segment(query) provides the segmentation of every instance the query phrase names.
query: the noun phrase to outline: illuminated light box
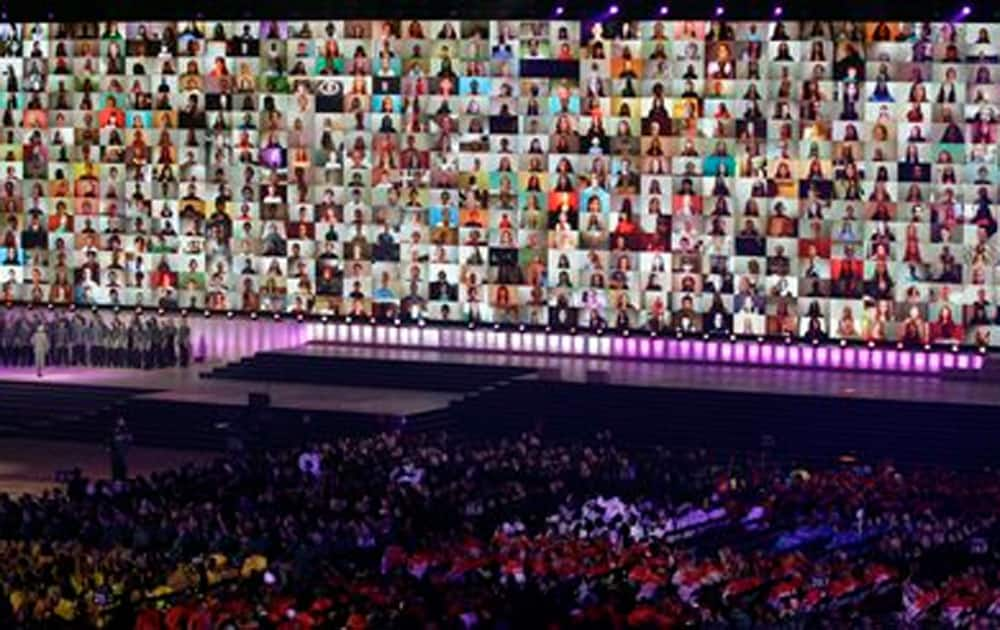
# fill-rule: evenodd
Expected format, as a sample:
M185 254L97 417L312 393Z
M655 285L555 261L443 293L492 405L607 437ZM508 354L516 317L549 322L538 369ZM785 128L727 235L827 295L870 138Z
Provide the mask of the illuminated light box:
M881 370L885 368L886 358L886 351L881 349L875 349L871 351L870 360L870 369Z
M408 326L399 329L398 337L400 345L408 347L416 345L414 336L413 335L416 331Z
M816 365L816 348L812 346L805 346L800 349L800 364L804 367L812 367Z
M733 363L744 363L748 361L747 357L748 355L747 348L748 350L748 345L745 343L735 343L733 351Z
M775 346L768 344L764 344L760 346L759 362L763 365L775 365L776 363L774 357Z
M649 339L638 339L638 354L640 358L647 359L651 356L651 343Z
M829 367L830 365L829 347L821 346L815 348L813 363L814 366L825 367Z
M638 358L637 339L633 338L627 338L623 340L624 351L624 355L628 358L633 359Z
M610 339L606 337L602 337L598 339L599 350L599 354L603 356L610 356L612 353L612 344Z
M844 352L842 348L838 347L831 347L828 351L828 366L832 368L839 368L843 367L843 356Z
M789 365L795 366L799 366L802 362L802 355L801 348L797 346L791 346L788 350L788 361Z
M942 355L938 353L931 353L928 358L928 371L936 373L942 371L945 361L943 360L952 355Z
M558 343L558 353L563 354L567 354L571 353L572 347L572 340L570 336L565 334L556 336L555 339Z
M662 339L658 338L652 340L650 344L651 347L650 352L651 357L655 359L661 359L665 357L666 353L666 341Z
M517 353L522 352L523 348L523 334L519 332L509 333L509 347L511 351Z
M848 347L842 350L843 366L849 369L854 369L858 366L859 356L859 352L856 348Z
M775 365L781 366L785 365L788 361L788 348L784 345L776 345L773 350L773 360Z
M625 339L620 337L613 337L610 341L610 350L609 354L612 356L626 356L625 347Z
M430 328L424 328L421 333L422 340L425 348L435 348L441 346L441 330Z
M874 360L874 350L865 348L857 350L857 360L856 362L859 368L863 370L868 370L873 368Z
M678 357L682 360L686 361L692 359L692 342L689 340L682 340L678 342Z
M531 335L532 343L531 351L538 353L546 353L548 349L547 343L548 335L544 333L535 333Z

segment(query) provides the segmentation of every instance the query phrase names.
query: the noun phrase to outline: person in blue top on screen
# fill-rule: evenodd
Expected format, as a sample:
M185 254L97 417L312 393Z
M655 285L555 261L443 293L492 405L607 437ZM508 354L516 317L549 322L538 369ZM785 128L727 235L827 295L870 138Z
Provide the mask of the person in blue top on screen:
M373 293L373 300L380 302L392 301L396 300L396 294L390 285L391 283L391 277L388 271L382 271L380 285Z

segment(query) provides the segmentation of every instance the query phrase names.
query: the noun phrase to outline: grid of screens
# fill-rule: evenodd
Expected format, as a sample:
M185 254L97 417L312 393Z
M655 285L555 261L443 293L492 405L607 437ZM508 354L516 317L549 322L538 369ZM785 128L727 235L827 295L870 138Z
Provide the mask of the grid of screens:
M0 213L0 287L3 301L257 311L535 325L578 330L638 328L716 335L743 334L924 343L988 343L997 314L996 230L1000 24L804 22L334 21L0 24Z

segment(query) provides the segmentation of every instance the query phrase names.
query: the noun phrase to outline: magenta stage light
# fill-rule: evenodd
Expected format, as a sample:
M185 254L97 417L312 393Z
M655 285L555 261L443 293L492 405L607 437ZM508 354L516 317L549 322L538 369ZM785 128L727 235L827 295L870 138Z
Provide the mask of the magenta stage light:
M891 348L853 347L840 342L821 344L811 340L793 346L785 341L752 339L723 341L699 338L665 339L647 336L637 337L625 328L617 337L580 337L580 330L570 329L569 334L556 332L547 326L544 333L529 334L519 325L517 331L491 329L487 332L478 329L474 322L468 322L463 334L422 327L401 331L392 325L376 324L364 330L365 335L351 335L349 325L338 326L337 342L366 346L370 345L439 348L458 350L538 354L619 360L668 361L771 367L794 367L803 369L936 374L949 369L977 370L982 368L986 360L983 354L954 352L950 346L917 350ZM286 323L281 325L298 332L301 342L325 340L322 326Z

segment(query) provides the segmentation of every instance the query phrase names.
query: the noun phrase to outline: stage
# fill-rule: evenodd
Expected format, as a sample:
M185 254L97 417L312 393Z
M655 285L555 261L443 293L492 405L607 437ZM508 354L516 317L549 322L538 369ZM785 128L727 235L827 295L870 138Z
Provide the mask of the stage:
M264 393L269 395L273 407L306 411L348 412L397 416L414 415L447 406L449 402L460 397L460 393L435 392L279 383L264 381L226 381L201 379L203 373L224 364L217 363L190 366L148 370L106 368L54 367L46 369L43 378L39 379L32 368L0 368L0 382L14 382L39 385L112 387L135 390L135 400L153 400L213 404L232 406L246 405L250 393Z
M304 346L273 351L285 354L387 361L423 362L432 365L448 364L529 368L536 371L536 375L522 377L551 382L581 384L597 379L603 384L634 387L781 395L850 397L859 399L967 403L972 402L1000 407L1000 386L986 382L947 380L940 375L803 369L792 367L737 366L680 362L587 358L530 354L488 353L365 346L345 346L315 342Z
M735 365L313 343L261 352L231 363L216 362L150 371L111 369L52 368L39 380L30 368L0 370L0 401L10 412L0 426L4 438L42 437L64 440L97 441L105 439L108 425L118 414L128 418L140 444L179 449L221 450L234 429L255 418L261 421L261 445L293 446L305 439L334 439L340 435L392 429L418 431L442 429L500 435L540 428L565 438L610 428L628 441L682 445L712 445L738 452L776 441L798 456L830 459L846 452L918 462L953 462L973 466L992 464L1000 448L1000 425L991 421L1000 403L1000 386L984 380L950 380L941 373L929 374ZM270 403L262 410L249 408L251 394L267 394ZM33 418L51 406L55 417Z
M525 354L369 346L340 345L320 342L272 350L268 354L381 362L422 363L431 371L435 365L522 368L529 373L517 378L577 384L597 381L614 386L804 396L834 396L860 399L962 403L1000 406L1000 387L991 382L951 380L936 374L868 372L848 370L815 370L792 367L741 366L679 362L590 358ZM0 368L0 381L41 384L101 386L139 390L139 398L243 405L251 392L269 393L274 406L317 411L352 411L390 415L412 415L440 408L462 396L461 387L450 392L277 382L268 380L205 380L202 376L227 364L221 360L182 368L176 367L152 370L69 367L49 367L40 380L30 368Z

